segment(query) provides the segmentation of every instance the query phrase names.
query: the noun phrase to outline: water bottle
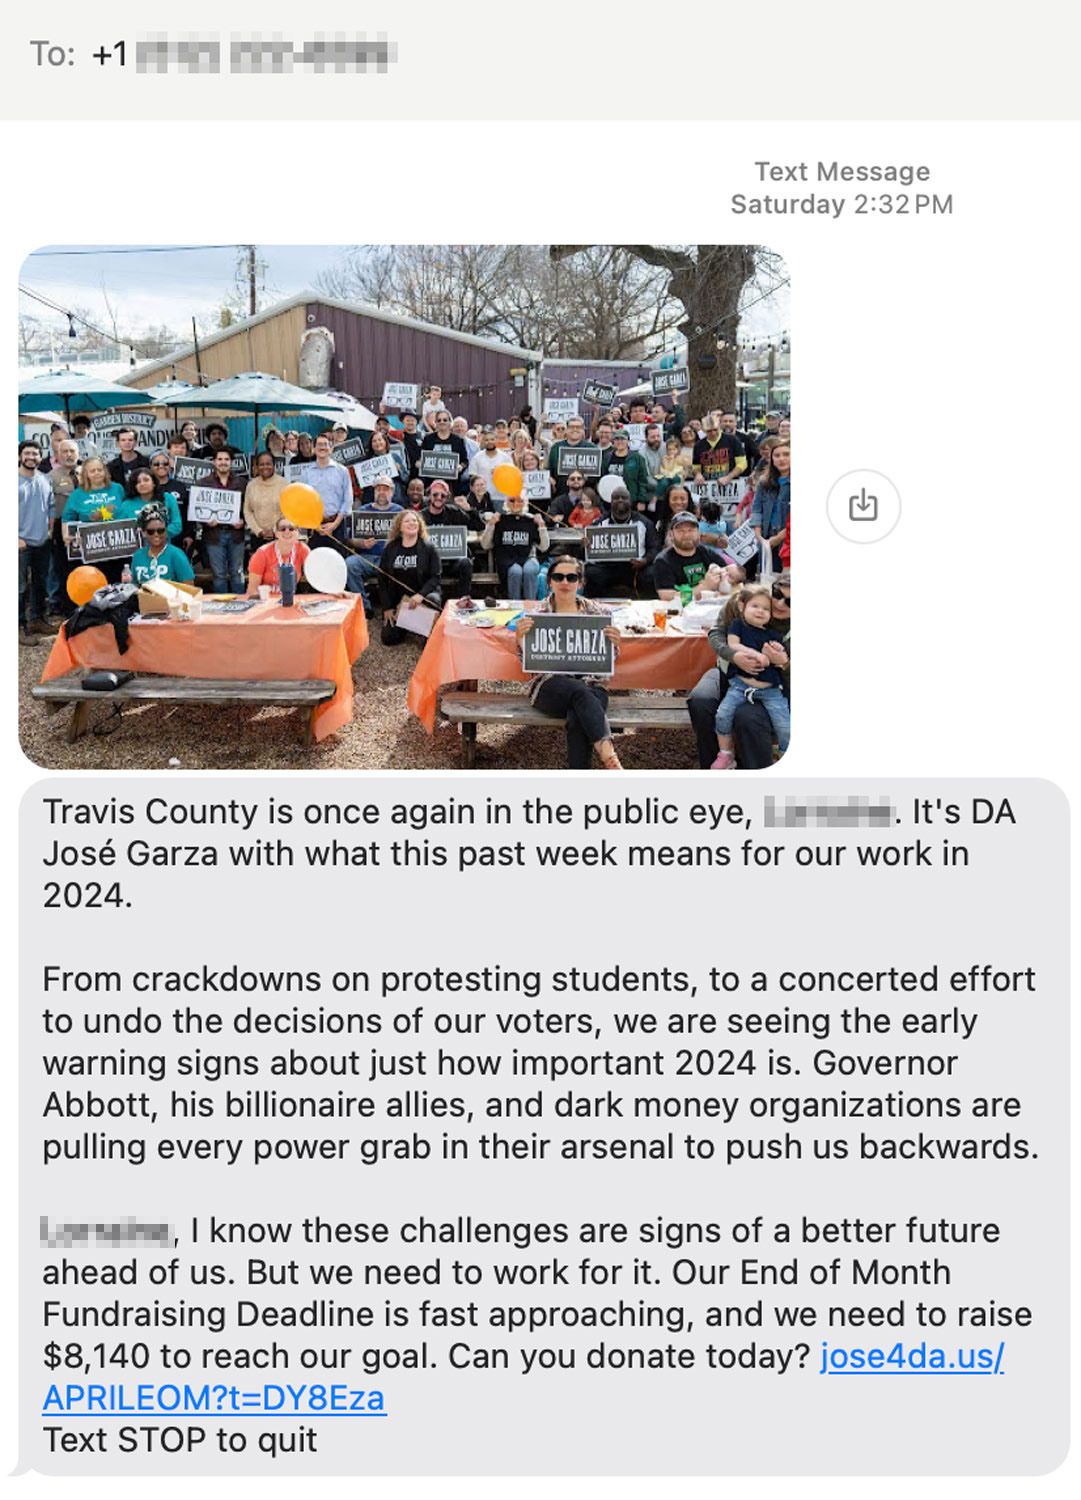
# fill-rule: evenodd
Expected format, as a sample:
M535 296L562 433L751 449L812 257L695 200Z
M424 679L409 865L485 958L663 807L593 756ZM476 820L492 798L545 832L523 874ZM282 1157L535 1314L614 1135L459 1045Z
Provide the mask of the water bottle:
M281 603L283 607L291 607L294 602L297 579L295 566L291 563L282 563L279 567L279 584L281 595Z

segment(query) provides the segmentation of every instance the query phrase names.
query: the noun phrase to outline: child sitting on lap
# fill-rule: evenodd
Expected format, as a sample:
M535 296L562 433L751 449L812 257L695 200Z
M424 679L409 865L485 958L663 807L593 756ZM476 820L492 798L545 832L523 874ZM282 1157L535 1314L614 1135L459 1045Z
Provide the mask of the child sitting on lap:
M771 627L772 611L771 590L763 585L751 585L742 588L738 596L733 596L734 611L727 623L727 644L733 650L743 648L760 653L767 662L753 676L743 675L735 669L734 662L729 668L727 690L718 708L715 721L719 752L711 769L730 769L734 765L732 730L735 714L742 702L757 701L765 708L776 737L781 755L787 749L790 737L790 706L782 690L781 668L770 659L769 645L784 649L782 636Z

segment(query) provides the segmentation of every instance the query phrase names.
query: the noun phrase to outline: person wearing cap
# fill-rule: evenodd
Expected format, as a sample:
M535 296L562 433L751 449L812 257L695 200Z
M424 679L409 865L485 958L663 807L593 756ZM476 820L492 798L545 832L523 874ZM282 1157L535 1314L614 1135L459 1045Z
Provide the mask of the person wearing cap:
M450 487L446 482L438 479L432 482L428 491L428 502L421 514L428 528L429 537L435 527L466 527L468 531L480 534L485 530L481 518L464 497L452 502ZM459 598L470 595L473 576L473 563L468 556L461 559L442 559L442 577L444 581L453 581L457 586Z
M638 530L638 559L623 561L587 561L585 569L586 594L590 596L609 597L614 588L629 588L635 596L649 596L652 590L651 564L658 551L656 532L648 519L634 511L629 491L620 488L613 491L610 501L610 514L596 523L599 528L615 526L635 526Z
M645 508L649 497L649 474L645 460L640 453L631 450L629 435L624 427L614 429L612 436L612 447L605 456L601 476L612 474L620 478L630 496L633 507Z
M673 518L668 531L669 544L657 556L653 565L653 578L658 598L662 600L672 600L684 590L689 590L693 598L698 598L702 590L718 590L725 560L720 553L701 544L698 519L690 512L682 512Z
M467 474L470 478L479 477L485 479L488 498L492 503L490 508L498 511L503 509L507 496L497 488L493 476L496 469L511 464L508 455L498 447L498 435L496 427L492 424L484 424L480 431L480 448L468 465Z
M347 575L361 585L355 590L364 594L366 607L368 602L365 580L374 578L386 545L386 536L361 536L354 534L350 544L355 555L347 560ZM395 484L389 476L379 476L372 487L373 497L370 502L353 508L353 517L364 515L394 515L404 508L394 500Z
M193 457L213 460L218 452L225 451L232 457L240 454L240 449L229 444L227 427L222 423L217 421L212 421L205 428L206 443L194 451Z

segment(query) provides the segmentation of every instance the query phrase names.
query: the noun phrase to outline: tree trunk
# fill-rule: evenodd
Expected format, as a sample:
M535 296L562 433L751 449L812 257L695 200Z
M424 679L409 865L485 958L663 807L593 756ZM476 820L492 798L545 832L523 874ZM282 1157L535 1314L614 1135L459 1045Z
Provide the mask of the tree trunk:
M755 252L752 246L700 246L695 264L674 271L669 289L682 303L688 316L679 328L687 339L690 391L680 398L688 413L700 418L712 410L737 411L737 390L739 305L744 285L755 272Z

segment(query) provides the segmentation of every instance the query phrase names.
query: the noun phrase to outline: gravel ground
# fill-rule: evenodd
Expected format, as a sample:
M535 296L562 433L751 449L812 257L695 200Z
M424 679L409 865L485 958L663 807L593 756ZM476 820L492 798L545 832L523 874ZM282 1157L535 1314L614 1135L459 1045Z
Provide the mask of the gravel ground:
M90 731L72 746L64 741L72 709L51 714L29 694L40 677L52 640L44 636L40 645L19 648L20 737L23 750L33 762L47 769L167 769L174 757L183 769L323 770L328 769L459 770L459 733L454 726L440 725L430 737L406 708L404 692L420 650L409 643L387 649L376 634L353 668L355 693L353 722L320 744L305 748L301 742L301 718L296 711L279 708L219 707L155 703L126 705L118 721L107 703L91 708ZM564 729L483 725L478 729L477 772L504 769L557 769L564 766ZM633 731L616 736L620 755L627 769L693 769L697 764L689 721L685 737L669 731ZM115 733L97 734L95 728L117 722ZM489 685L507 691L507 683Z

